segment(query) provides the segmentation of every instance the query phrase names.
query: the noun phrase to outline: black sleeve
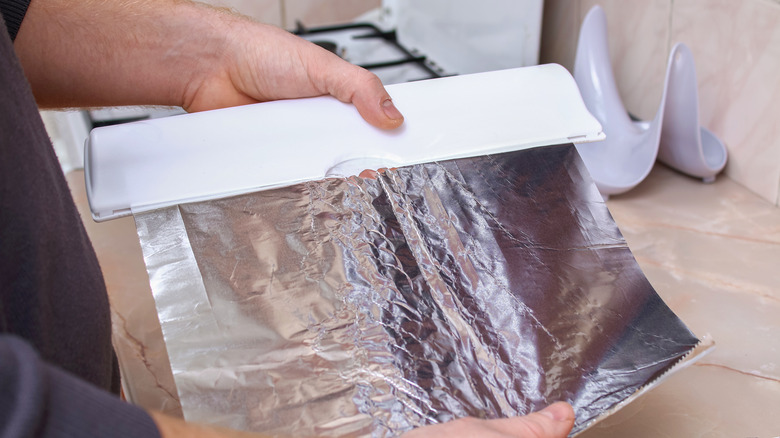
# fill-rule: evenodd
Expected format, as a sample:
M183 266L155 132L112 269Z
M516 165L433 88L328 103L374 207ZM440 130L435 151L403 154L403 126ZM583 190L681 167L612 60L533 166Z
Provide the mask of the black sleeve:
M0 335L0 438L23 437L160 437L152 418L143 410L43 362L32 347L20 338L7 335Z
M0 0L0 12L2 15L4 20L10 37L12 41L15 39L27 10L30 0Z

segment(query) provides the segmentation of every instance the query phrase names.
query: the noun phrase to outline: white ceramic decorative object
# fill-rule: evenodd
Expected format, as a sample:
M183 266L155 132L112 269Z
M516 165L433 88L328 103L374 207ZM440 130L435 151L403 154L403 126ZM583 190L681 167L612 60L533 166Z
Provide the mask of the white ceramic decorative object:
M725 145L711 131L699 125L699 115L697 85L693 54L686 45L678 42L673 49L670 56L666 87L667 89L662 132L658 160L684 173L700 178L705 182L713 182L716 174L724 168L727 160L727 151Z
M606 197L626 192L640 183L649 173L657 158L674 168L711 182L726 163L726 148L711 132L699 126L697 87L692 53L684 44L676 44L670 54L660 106L652 121L635 121L630 118L619 95L609 57L606 18L602 7L594 6L586 16L581 27L574 69L574 76L588 109L601 123L607 137L604 141L585 146L578 146L578 150L602 194Z

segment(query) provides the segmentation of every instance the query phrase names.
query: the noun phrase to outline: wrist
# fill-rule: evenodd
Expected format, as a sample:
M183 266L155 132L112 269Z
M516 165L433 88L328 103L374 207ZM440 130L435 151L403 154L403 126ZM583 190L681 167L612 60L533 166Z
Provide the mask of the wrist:
M258 24L230 10L202 4L189 3L184 7L189 8L190 19L194 25L190 30L190 36L185 44L192 45L186 49L182 47L177 54L182 57L181 62L187 66L181 77L182 81L176 85L176 105L180 106L189 111L205 109L193 105L214 83L232 83L232 73L229 66L236 64L230 60L236 50L237 41L244 28Z

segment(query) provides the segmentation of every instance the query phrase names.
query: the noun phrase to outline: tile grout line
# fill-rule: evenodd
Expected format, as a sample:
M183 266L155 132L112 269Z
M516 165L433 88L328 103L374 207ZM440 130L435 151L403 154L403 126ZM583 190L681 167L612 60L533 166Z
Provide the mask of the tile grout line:
M666 54L667 58L671 52L672 44L672 38L674 19L674 0L670 0L670 5L668 21L667 45L667 50Z
M780 207L780 175L778 178L778 185L776 195L775 203L775 207Z
M772 381L780 384L780 379L768 376L763 375L753 372L744 371L739 369L724 365L713 363L701 362L703 363L695 363L692 365L699 367L712 367L722 369L729 371L738 373L746 376Z
M780 6L780 0L763 0L766 2L770 4L776 5Z

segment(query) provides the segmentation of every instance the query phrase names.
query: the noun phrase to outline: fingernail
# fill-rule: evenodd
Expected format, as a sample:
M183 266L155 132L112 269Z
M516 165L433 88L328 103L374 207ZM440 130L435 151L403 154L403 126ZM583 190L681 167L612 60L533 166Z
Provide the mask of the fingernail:
M382 102L382 107L383 111L387 117L393 120L398 120L403 118L403 117L399 110L396 108L391 99L387 99Z
M555 403L538 412L543 415L555 421L561 421L568 420L570 415L570 408L562 403Z

